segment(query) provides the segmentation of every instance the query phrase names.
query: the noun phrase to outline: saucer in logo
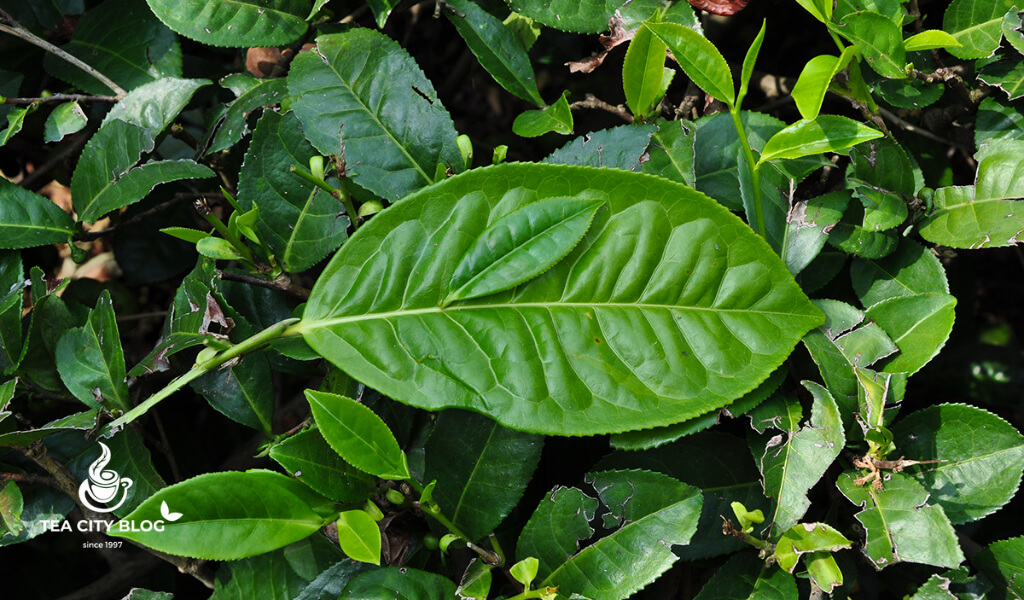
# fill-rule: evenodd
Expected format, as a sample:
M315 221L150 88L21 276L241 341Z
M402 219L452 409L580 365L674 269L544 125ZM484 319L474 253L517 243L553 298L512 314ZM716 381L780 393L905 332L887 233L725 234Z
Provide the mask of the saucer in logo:
M112 512L122 505L127 498L128 490L134 483L130 478L122 478L115 470L105 469L111 458L111 453L108 447L100 441L101 456L89 466L88 479L83 482L79 489L79 496L82 503L91 510L100 513ZM121 491L120 500L114 505L107 509L100 506L108 504L117 497L119 490Z

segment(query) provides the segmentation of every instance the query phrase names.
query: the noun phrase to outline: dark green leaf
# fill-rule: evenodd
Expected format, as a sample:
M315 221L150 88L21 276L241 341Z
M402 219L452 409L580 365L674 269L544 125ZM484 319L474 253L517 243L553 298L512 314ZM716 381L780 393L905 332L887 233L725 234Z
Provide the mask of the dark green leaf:
M381 550L381 532L378 528L376 521L366 512L362 510L343 511L338 517L337 522L338 537L342 551L353 560L379 565Z
M899 79L906 78L906 52L904 48L901 27L884 15L873 11L861 11L846 15L836 29L840 34L860 47L863 57L871 68L885 77Z
M17 537L9 534L0 535L0 547L8 546L29 540L49 531L54 521L60 522L75 506L74 500L64 493L46 486L30 486L23 491L23 510L20 519L25 528Z
M452 23L480 63L504 89L515 95L538 106L545 106L537 87L536 78L526 50L510 29L472 0L450 0L449 5L461 14L445 11L445 15Z
M290 566L283 551L276 551L226 563L218 569L213 593L209 600L251 600L257 598L268 600L291 600L303 589L305 582Z
M930 494L930 500L941 506L954 524L971 522L994 512L1010 500L1019 486L1024 465L1024 437L1000 417L978 408L954 404L942 404L912 413L891 427L896 446L907 459L944 461L906 469Z
M848 177L868 184L881 191L887 191L902 196L905 200L918 191L914 172L916 167L901 146L888 139L878 139L853 147L850 152L852 167L848 173Z
M62 49L85 62L126 90L130 90L163 77L180 77L182 73L182 54L176 36L155 17L142 3L131 0L107 0L84 14L75 25L72 39ZM47 71L90 94L104 95L114 93L107 86L74 65L49 52L43 62Z
M309 0L249 0L210 3L204 0L146 0L157 17L173 30L187 37L212 46L243 47L263 47L287 45L300 38L307 28L305 18L310 10Z
M132 124L147 130L154 139L176 119L198 89L210 85L211 81L204 79L183 79L171 77L164 77L156 81L142 85L132 91L112 108L104 118L103 125L105 126L116 120Z
M257 125L242 167L239 184L240 203L247 210L255 206L259 208L257 231L287 271L298 273L310 268L338 247L347 237L348 219L339 200L291 172L289 168L294 165L305 167L316 152L303 136L299 120L293 113L282 114L267 110Z
M126 381L126 366L109 291L103 291L85 326L69 330L60 337L56 347L56 365L62 379L70 392L88 407L127 410L131 408Z
M797 524L810 506L807 493L819 480L841 451L845 444L843 425L836 402L824 387L812 382L804 382L804 386L813 394L814 401L810 420L800 431L788 436L781 433L769 439L766 435L756 442L752 442L752 447L764 478L764 493L774 502L774 512L764 515L771 526L771 538L776 538Z
M623 86L627 105L635 116L643 119L656 107L664 92L662 84L665 70L666 45L660 38L652 34L648 26L641 26L636 32L628 47L623 65Z
M589 523L595 516L599 503L597 499L584 493L581 489L558 486L545 495L521 532L516 546L517 560L534 557L540 561L538 575L541 579L545 578L579 550L581 542L588 540L594 535L594 529Z
M944 345L951 332L955 315L956 297L943 293L927 293L915 295L890 298L873 305L867 311L867 317L878 324L899 347L900 353L884 363L883 371L890 373L915 373L931 360Z
M827 241L828 231L834 227L847 207L850 197L849 193L838 191L806 200L794 200L787 215L785 228L780 247L779 253L789 269L794 275L802 271L817 257Z
M294 600L338 600L345 585L356 575L372 568L367 563L357 563L348 559L344 559L320 573L314 580L310 582Z
M641 171L681 183L690 187L695 187L695 130L692 125L688 126L685 120L659 121L657 130L651 138L648 149L649 161L641 163Z
M93 469L97 470L96 476L103 471L112 471L120 475L122 483L126 478L131 480L132 484L125 492L126 498L120 506L113 510L113 514L122 517L134 510L145 500L167 484L154 468L150 452L143 442L142 435L134 429L127 428L105 441L109 449L109 461L101 466L95 463L105 454L99 444L91 444L68 466L79 481L95 480ZM121 497L120 490L109 504L114 505ZM94 497L91 501L98 506L103 506ZM101 474L100 481L105 478Z
M236 99L227 105L227 109L207 135L213 138L200 146L203 150L203 154L211 154L229 148L241 140L248 132L247 120L251 112L261 107L280 103L287 95L286 80L279 78L258 79L246 73L234 73L220 80L221 85L230 89L235 93Z
M354 577L345 587L340 597L349 600L394 600L398 598L404 600L449 600L456 597L456 586L452 581L440 575L410 568L389 566L381 569L372 570Z
M575 139L553 153L542 161L546 163L585 166L615 168L636 171L642 169L649 172L643 159L653 136L658 129L652 125L624 125L586 134ZM690 170L692 182L692 156Z
M0 249L12 249L33 247L57 243L68 243L74 232L74 220L54 203L9 181L5 177L0 177L0 196L4 197L0 205Z
M1013 59L1001 61L987 65L978 75L978 79L990 85L1002 89L1007 95L1008 99L1012 101L1024 97L1024 64L1019 56Z
M886 299L895 297L912 296L928 293L949 293L949 287L943 266L931 251L911 240L902 240L898 249L887 257L879 260L854 259L850 270L853 287L864 306L868 307Z
M506 429L486 417L464 411L448 411L441 413L425 446L426 459L425 481L437 481L433 495L443 514L464 532L470 539L477 540L495 529L519 501L537 465L543 445L543 437Z
M0 297L0 375L7 376L17 368L21 362L23 346L22 314L24 291L28 284L25 276L20 252L0 250L0 290L6 290ZM0 191L7 189L7 181L0 176ZM2 202L0 207L20 204L12 202ZM3 400L0 404L0 410L7 401ZM0 215L0 222L5 219Z
M623 3L621 0L596 0L582 3L572 0L509 0L512 9L540 23L561 31L584 33L599 33L606 30L613 15Z
M1015 0L953 0L946 9L943 19L943 30L952 35L963 47L948 48L950 53L961 59L973 59L991 56L999 45L1001 38L1001 24L1004 16L1015 4Z
M989 97L983 100L978 109L975 127L975 145L980 148L984 143L990 140L1009 139L1024 139L1024 114L1013 106L1008 105L1004 102L993 97Z
M378 214L345 244L320 277L298 328L312 348L366 384L402 402L434 410L460 406L490 415L508 428L562 435L607 433L674 423L714 410L745 394L779 366L799 337L823 318L796 287L782 262L745 224L705 197L673 182L626 171L537 164L512 164L478 169L433 186ZM510 291L439 308L451 289L451 274L479 231L496 216L542 199L567 196L606 200L585 238L570 254L543 275ZM384 287L362 285L364 281L386 282Z
M517 116L513 123L513 133L523 137L537 137L553 131L563 135L571 134L573 130L573 117L567 100L568 92L564 92L553 104L543 109L526 111Z
M942 84L928 81L923 79L904 80L880 78L874 85L873 90L880 96L882 100L896 107L911 110L923 109L937 102L943 95L945 88Z
M883 136L881 132L845 117L830 115L822 115L813 120L802 120L787 127L769 139L758 162L763 163L773 160L799 158L826 152L838 152L860 143Z
M871 484L857 485L852 473L844 473L838 480L838 488L849 500L864 510L855 515L867 531L867 541L862 551L878 570L899 562L913 562L955 569L964 559L954 531L941 506L926 504L930 494L908 474L900 473L887 474L882 490Z
M715 98L730 106L735 103L736 90L728 64L714 45L699 33L685 26L673 23L659 23L648 25L652 32L666 44L676 61L693 83Z
M738 135L730 115L723 113L700 119L693 123L693 141L688 140L689 136L684 134L680 142L684 144L692 143L695 160L693 167L695 174L694 187L732 210L741 210L743 206L737 157L741 151ZM741 121L753 150L759 152L769 138L785 127L784 123L768 115L747 111L741 111ZM682 162L678 168L681 174L685 172L686 164ZM686 160L688 147L682 150L682 159ZM678 182L679 178L669 177ZM767 195L771 190L762 191ZM687 183L684 175L682 183Z
M272 374L266 353L249 354L236 364L207 373L191 382L191 387L206 398L212 407L225 416L237 422L270 435L271 431L275 396Z
M52 421L39 427L25 431L18 431L0 434L0 447L28 446L33 442L48 435L63 431L78 430L83 431L92 429L97 426L98 409L92 409Z
M385 423L367 407L350 398L330 393L306 390L305 394L310 404L313 415L326 441L346 462L361 470L381 478L392 479L408 479L410 475L405 455Z
M694 600L795 600L799 597L795 577L776 567L766 567L763 560L759 559L755 552L741 552L730 558L702 588Z
M995 584L995 588L989 597L998 600L1024 597L1024 537L1017 537L990 544L972 558L972 562Z
M61 141L66 136L79 131L87 125L87 117L77 102L67 102L57 106L47 118L44 128L44 141L49 143Z
M437 166L446 165L459 172L463 162L456 144L456 133L450 117L440 102L432 85L409 55L395 42L376 31L355 29L344 33L319 36L316 51L300 54L291 65L288 78L289 93L294 97L292 108L302 122L304 133L316 149L326 156L340 153L343 144L348 166L355 169L350 175L354 182L379 196L393 201L433 182Z
M146 546L166 553L212 560L233 560L266 553L309 536L332 519L330 503L302 484L277 473L261 470L244 472L226 472L201 475L163 489L154 494L120 523L164 520L161 505L165 502L169 511L183 514L178 520L164 522L164 531L132 531L113 525L107 535L132 539Z
M311 429L299 433L274 446L269 455L296 478L331 500L352 503L364 501L370 497L376 488L376 479L354 468L343 460L325 441L319 430Z

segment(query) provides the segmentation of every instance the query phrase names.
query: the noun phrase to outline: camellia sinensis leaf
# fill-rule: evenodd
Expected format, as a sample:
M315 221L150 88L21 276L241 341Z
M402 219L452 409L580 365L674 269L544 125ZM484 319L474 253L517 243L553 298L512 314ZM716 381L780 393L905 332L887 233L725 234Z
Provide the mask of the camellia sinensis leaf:
M406 567L390 566L371 570L353 577L347 584L339 597L348 600L394 600L398 598L412 600L450 600L456 597L456 586L452 581L441 575Z
M902 79L907 77L905 67L906 57L901 28L886 16L874 11L867 10L849 14L843 17L841 24L834 29L841 35L859 46L864 59L871 68L884 77Z
M751 390L778 367L804 333L821 322L822 316L798 289L787 270L763 240L723 207L679 184L629 171L536 164L511 164L479 169L446 180L380 212L345 244L318 279L301 322L294 327L316 351L360 381L404 403L433 410L458 406L487 414L508 428L558 435L589 435L671 424L720 408ZM582 241L543 275L503 292L441 306L453 289L451 274L490 222L536 202L567 197L604 201Z
M126 370L124 357L109 291L104 291L100 296L94 309L89 312L88 322L82 327L70 329L63 334L58 341L55 354L57 368L64 383L74 396L91 408L114 408L126 411L131 408L126 381Z
M949 52L958 58L965 59L973 59L991 56L998 47L1002 37L1001 28L1004 15L1017 4L1016 0L954 0L947 6L943 19L943 30L951 35L962 46L949 48Z
M0 249L15 249L69 242L74 233L74 219L63 210L48 199L11 182L4 177L0 177L0 195L5 200L0 203ZM17 310L20 318L20 302ZM10 285L5 290L11 290Z
M717 48L701 34L688 27L673 23L653 23L646 26L666 44L676 61L693 83L715 98L730 106L735 103L736 94L735 85L728 65Z
M146 0L154 14L175 32L208 45L234 47L263 47L287 45L296 40L307 30L305 18L311 8L308 0L247 0L227 2L209 2L205 0Z
M972 561L995 585L995 589L991 592L990 597L999 599L1024 597L1024 537L1016 537L990 544L973 557Z
M695 600L718 600L725 599L746 600L750 599L773 600L796 600L799 596L795 577L783 570L772 566L765 566L764 561L758 558L756 552L750 551L736 553L723 565L701 589Z
M379 565L381 550L381 533L375 520L367 512L359 510L342 511L337 520L339 544L347 556L357 561Z
M335 514L331 503L302 484L278 473L262 470L253 470L246 472L224 472L201 475L163 489L151 496L140 506L108 531L108 535L132 539L150 548L171 554L211 560L234 560L265 553L307 537L332 520ZM163 522L163 530L142 530L143 521ZM172 521L165 519L162 510L164 502L171 512L181 513L181 517Z
M862 142L881 137L881 132L851 119L834 115L821 115L813 120L802 120L787 127L773 136L766 144L759 160L759 164L774 160L799 158L827 152L838 152Z
M615 168L635 171L643 169L647 172L655 172L647 169L649 162L656 159L648 153L653 136L660 130L653 125L641 125L634 124L619 126L582 135L555 151L541 162L553 164ZM690 161L690 178L692 183L692 155ZM672 179L669 174L654 173ZM663 128L671 128L672 124L665 124ZM690 140L692 153L692 136Z
M346 463L327 443L318 429L309 429L294 435L271 448L269 455L296 478L331 500L354 503L367 500L376 489L376 479Z
M776 544L775 556L778 562L779 567L789 573L793 573L801 555L825 551L835 552L852 546L852 542L844 537L839 531L824 523L799 523L786 530Z
M513 132L517 135L524 137L537 137L552 132L567 135L573 132L573 118L568 102L568 91L566 91L554 103L542 109L526 111L517 116L513 123Z
M666 50L666 44L645 26L641 26L629 44L623 65L623 87L627 104L634 115L642 118L652 111L664 92L662 84L664 78Z
M607 29L609 21L622 4L621 0L600 0L585 2L578 2L574 0L511 0L509 4L513 10L549 27L562 31L582 33L599 33Z
M347 462L357 468L378 477L389 479L408 479L410 475L405 456L387 425L371 410L355 400L331 393L306 390L306 396L310 404L313 415L326 441Z
M239 142L248 131L247 118L251 112L260 107L280 103L287 95L286 79L278 78L258 79L247 73L234 73L223 78L219 83L236 94L236 99L230 103L215 125L209 129L208 137L201 146L204 154L209 154L227 149Z
M87 123L87 118L83 110L77 102L67 102L61 104L54 109L47 118L44 128L44 142L58 142L66 136L81 130Z
M949 293L949 287L944 268L934 253L918 243L906 239L901 241L898 249L887 257L877 260L855 259L851 265L851 279L854 289L864 306L868 307L886 299L901 296L911 296L926 293Z

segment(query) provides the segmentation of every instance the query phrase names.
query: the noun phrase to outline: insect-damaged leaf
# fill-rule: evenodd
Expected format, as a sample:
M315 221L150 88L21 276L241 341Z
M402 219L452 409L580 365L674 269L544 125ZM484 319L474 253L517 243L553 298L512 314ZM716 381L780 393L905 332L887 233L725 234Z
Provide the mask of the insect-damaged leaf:
M404 403L432 410L458 406L487 414L506 427L540 433L589 435L671 424L717 409L752 389L780 365L802 334L821 322L821 315L798 289L786 269L762 239L722 207L682 185L628 171L534 164L511 164L474 170L426 189L376 215L345 244L318 280L298 329L315 350L360 381ZM538 201L561 197L604 200L582 242L542 275L511 290L441 306L452 290L452 272L483 230L503 216Z

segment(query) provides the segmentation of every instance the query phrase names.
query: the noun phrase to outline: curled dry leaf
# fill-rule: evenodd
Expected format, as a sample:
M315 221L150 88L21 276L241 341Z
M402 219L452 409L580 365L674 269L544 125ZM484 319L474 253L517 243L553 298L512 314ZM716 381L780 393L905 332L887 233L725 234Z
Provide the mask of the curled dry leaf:
M689 0L690 4L699 9L718 15L731 15L735 14L741 10L747 5L749 0Z
M591 73L602 64L610 51L619 45L631 41L637 29L629 29L620 13L616 12L609 21L609 33L598 37L603 47L603 51L578 61L570 61L566 63L572 73L580 72Z

